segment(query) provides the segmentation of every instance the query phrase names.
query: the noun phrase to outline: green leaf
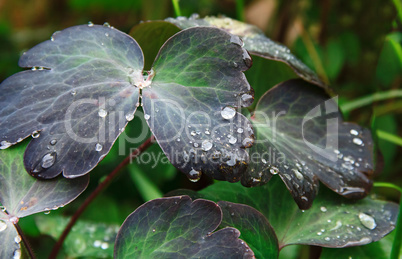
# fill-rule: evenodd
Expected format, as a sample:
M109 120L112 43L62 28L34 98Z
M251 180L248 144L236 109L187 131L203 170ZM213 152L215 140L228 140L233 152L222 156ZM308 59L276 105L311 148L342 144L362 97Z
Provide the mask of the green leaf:
M163 198L150 201L137 208L126 220L123 224L116 238L114 257L118 259L121 258L254 258L254 254L246 244L238 238L240 234L239 231L233 228L225 228L212 233L220 225L222 218L222 213L218 205L213 202L201 199L193 201L187 196L182 196L178 197Z
M372 138L369 130L355 124L344 122L334 99L330 99L324 91L300 79L293 79L280 84L268 91L259 101L252 119L253 125L256 132L256 143L250 150L250 163L241 183L246 186L252 186L264 184L270 180L273 175L279 174L301 209L309 209L318 191L318 180L339 194L349 198L363 198L369 191L373 182L367 177L373 174Z
M244 47L253 55L262 57L267 59L280 61L285 63L293 69L296 74L305 80L323 87L327 87L325 85L314 72L293 55L287 47L273 41L265 36L263 32L255 26L251 25L226 17L215 17L206 17L202 19L194 17L189 18L181 17L175 19L171 18L165 20L183 29L200 26L210 26L223 29L233 34L241 37L244 43Z
M341 197L327 189L322 189L310 209L305 211L299 210L297 206L292 200L290 195L276 175L269 184L252 188L245 188L238 184L231 184L224 182L216 183L198 192L202 198L218 201L227 201L237 203L247 204L261 212L268 220L274 229L279 241L279 248L293 244L312 245L326 247L345 247L361 245L379 240L394 229L398 213L398 205L394 203L367 198L357 201L353 201ZM247 241L252 248L257 241Z
M402 71L402 32L395 32L388 35L385 39L384 45L381 51L376 71L376 77L380 82L386 86L391 86L391 84L396 78L401 77Z
M198 27L181 31L167 41L161 49L154 63L153 68L148 80L152 80L150 86L142 89L144 113L148 123L158 143L172 164L185 173L190 179L197 181L203 173L216 179L234 182L239 181L247 166L248 155L244 147L249 147L253 141L253 133L250 122L232 107L247 107L253 102L253 91L242 72L251 67L251 60L246 50L241 47L239 38L222 30L215 28Z
M89 180L88 176L72 179L68 179L61 177L50 180L42 180L36 179L27 174L23 165L23 150L27 147L23 143L17 146L0 152L0 203L4 206L9 217L16 217L21 218L36 213L56 209L69 203L82 193L87 187Z
M17 231L14 226L8 219L8 215L6 214L2 211L0 211L0 241L1 239L0 248L0 258L20 258L21 254L22 254L21 249L21 244L20 246L21 239L17 232Z
M139 89L131 82L141 82L142 76L143 56L138 44L129 36L111 27L88 24L69 28L54 34L51 39L40 44L23 54L19 62L20 67L33 69L15 74L1 83L0 108L0 148L3 149L18 142L32 134L33 139L27 147L24 160L27 171L38 178L54 178L62 172L65 177L74 178L85 174L94 168L109 151L112 145L123 130L127 123L127 118L133 117L139 97Z
M80 220L74 226L63 244L63 248L66 254L71 258L82 257L109 258L113 258L114 241L118 231L119 227L118 225L95 223L88 221ZM36 223L41 233L52 236L53 238L57 240L63 231L69 220L69 218L58 216L37 215L35 218Z
M241 234L240 238L246 242L252 250L257 258L278 258L279 249L278 244L278 240L273 229L264 215L255 209L247 205L240 204L223 201L219 201L218 204L223 213L223 218L220 227L233 227L239 230Z

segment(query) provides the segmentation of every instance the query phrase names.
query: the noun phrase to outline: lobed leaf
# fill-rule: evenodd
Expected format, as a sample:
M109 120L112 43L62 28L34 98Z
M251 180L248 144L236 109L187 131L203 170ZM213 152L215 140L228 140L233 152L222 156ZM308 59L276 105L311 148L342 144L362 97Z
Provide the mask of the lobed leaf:
M305 80L312 83L326 88L326 86L313 71L292 54L291 54L289 49L284 45L277 43L266 37L262 31L255 26L248 24L226 17L214 17L214 16L202 18L198 18L198 16L193 16L189 18L184 17L172 18L168 18L165 20L183 29L201 26L211 26L226 30L230 33L241 37L244 43L244 48L248 50L250 54L268 59L280 61L285 63L292 68L296 74Z
M42 180L36 179L28 175L24 170L22 153L26 146L22 144L17 146L0 152L0 202L5 208L9 218L15 217L20 218L36 213L56 209L69 203L81 194L87 187L89 180L89 176L85 176L73 179L67 179L60 177L50 180Z
M222 213L218 205L210 201L204 200L197 200L193 201L187 196L182 196L178 197L163 198L150 201L137 208L126 220L123 224L117 236L115 246L114 258L226 258L254 258L254 254L244 242L238 238L240 234L239 231L233 228L225 228L212 233L219 225L222 219Z
M199 27L181 31L167 41L162 47L154 63L152 72L150 76L152 81L150 87L142 88L144 114L153 134L172 164L185 173L191 179L195 181L204 173L216 179L234 182L239 181L247 166L248 160L248 154L244 148L253 144L253 132L250 122L232 107L247 107L253 102L253 91L242 72L251 67L251 59L246 51L241 46L239 38L220 29Z
M373 173L373 145L370 131L356 124L344 122L338 108L335 98L330 99L324 91L300 79L295 79L281 83L267 92L259 101L252 119L253 125L256 131L256 143L250 150L251 162L245 175L242 179L242 184L246 186L252 186L264 184L270 180L273 175L279 174L301 209L309 209L318 191L318 180L339 194L354 199L362 198L371 190L372 183L369 178Z
M41 178L54 178L62 172L65 177L72 178L87 174L108 153L112 145L125 127L128 119L133 117L139 98L139 90L135 87L134 82L141 82L142 78L143 57L140 47L131 37L111 27L88 24L69 28L54 34L51 39L40 44L23 54L19 62L20 67L33 69L15 74L1 83L0 106L0 148L4 149L23 140L32 134L33 139L28 146L25 155L24 163L27 170L31 175Z
M372 199L368 197L358 201L353 201L341 197L325 188L321 190L311 208L305 211L299 209L292 200L290 194L282 184L278 176L274 176L269 185L265 185L252 188L245 188L238 184L231 184L224 182L218 182L198 192L199 197L216 201L227 201L237 203L247 204L261 212L269 221L278 237L280 249L288 245L294 244L312 245L326 247L346 247L362 245L377 241L393 230L397 219L399 207L395 203ZM240 210L233 210L233 213L245 213L238 218L248 217L247 213ZM260 241L247 241L251 248Z

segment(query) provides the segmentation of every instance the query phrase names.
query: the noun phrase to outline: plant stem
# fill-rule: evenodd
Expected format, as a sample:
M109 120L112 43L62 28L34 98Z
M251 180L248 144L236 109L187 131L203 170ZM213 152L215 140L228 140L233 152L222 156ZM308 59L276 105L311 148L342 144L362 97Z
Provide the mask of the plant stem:
M394 238L391 250L391 253L390 258L393 259L398 259L401 247L402 237L402 207L400 203L399 208L399 212L397 221L395 229L396 232ZM380 187L391 188L399 191L401 195L400 197L402 198L402 188L393 184L389 183L381 182L377 182L372 185L375 187Z
M14 225L27 251L29 256L31 259L35 259L36 257L27 239L22 230L18 224L19 223L14 224Z
M181 16L181 12L179 4L179 0L172 0L173 8L174 6L175 15L176 17Z
M397 11L398 17L400 21L401 25L402 23L402 4L400 0L393 0L393 2Z
M241 21L245 21L244 6L244 0L236 0L236 9L237 19Z
M398 98L402 97L402 90L398 89L399 90L393 90L382 92L378 92L349 102L342 105L341 106L341 110L344 112L348 112L353 110L373 103L373 102L394 98Z
M56 258L58 253L61 248L64 241L74 225L78 219L85 210L96 197L105 189L118 174L122 168L123 168L133 160L131 159L135 159L153 143L154 138L152 135L128 156L108 175L104 181L102 181L86 200L83 203L70 219L68 224L59 238L57 242L53 248L49 257L51 259Z
M397 145L402 146L402 138L398 136L392 134L381 130L377 130L376 132L378 137L382 139L390 142Z

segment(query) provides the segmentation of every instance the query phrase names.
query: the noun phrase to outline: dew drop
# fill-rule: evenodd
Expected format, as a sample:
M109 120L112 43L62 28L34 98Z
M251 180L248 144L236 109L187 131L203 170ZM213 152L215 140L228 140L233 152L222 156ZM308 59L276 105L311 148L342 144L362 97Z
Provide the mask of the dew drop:
M40 134L38 131L34 131L33 133L32 131L31 137L36 139L37 138L41 135Z
M330 241L331 240L330 237L325 237L324 240L326 241Z
M12 144L10 142L6 141L1 141L0 145L0 149L5 149L11 146Z
M7 225L6 222L5 222L2 220L0 220L0 232L1 232L7 229Z
M210 133L209 129L206 129L204 133L207 135L210 135Z
M94 26L93 22L89 21L88 24L89 27L93 27Z
M197 148L199 145L199 144L195 142L193 145L193 146Z
M321 206L320 209L322 212L326 212L327 210L327 208L323 206Z
M103 242L100 247L101 247L101 249L105 250L109 248L109 244L105 242Z
M130 121L134 119L134 114L127 114L125 117L127 121Z
M361 223L367 228L371 230L375 229L377 225L373 217L364 213L360 212L358 216Z
M107 116L107 111L103 109L100 109L98 112L99 117L102 117L103 118Z
M101 246L102 244L103 243L99 240L95 240L93 244L94 247L97 248Z
M244 132L245 131L241 128L238 128L237 130L238 131L236 132L240 134Z
M353 138L353 143L360 146L364 143L363 142L360 138Z
M351 129L350 132L352 135L357 136L359 135L358 131L354 129Z
M103 25L103 26L108 27L110 27L110 24L107 22L106 21Z
M45 216L46 215L50 214L50 209L48 209L44 211Z
M275 175L279 173L279 169L275 167L271 167L270 169L270 173L274 175Z
M247 138L249 137L245 138L244 138L242 142L242 146L246 148L250 147L252 146L254 142L252 138Z
M200 180L202 173L199 171L192 169L188 174L188 176L187 174L189 180L193 182L196 182Z
M303 175L296 169L292 169L293 174L294 173L298 180L299 179L301 181L305 180L304 179Z
M55 162L57 157L57 153L55 152L51 152L46 154L45 154L42 159L41 163L41 167L47 169L45 168L49 168L54 165Z
M49 142L51 146L52 145L53 146L54 145L58 142L56 141L58 140L54 139Z
M262 163L267 164L267 161L263 158L261 159Z
M100 144L98 142L95 146L95 151L100 152L103 148L104 147Z
M236 138L232 136L230 136L229 141L230 144L235 144L237 142L237 138Z
M77 92L74 90L73 90L70 92L72 96L75 96Z
M195 131L191 131L190 134L191 136L195 136L196 134L196 132Z
M213 144L209 141L208 140L204 140L202 143L202 147L201 145L203 151L208 151L212 148Z
M235 115L236 114L236 110L232 107L226 107L221 111L221 115L224 119L228 120L232 119Z
M320 236L322 235L322 232L317 232L317 235Z
M17 235L14 239L15 243L19 244L21 241L21 236Z
M150 119L150 115L149 114L145 114L144 116L145 120L149 120Z
M13 259L20 259L22 254L20 249L18 249L14 251L13 255Z
M109 37L109 33L105 33L105 36L108 37Z
M242 102L244 103L248 103L253 101L253 96L249 94L243 94L241 97Z

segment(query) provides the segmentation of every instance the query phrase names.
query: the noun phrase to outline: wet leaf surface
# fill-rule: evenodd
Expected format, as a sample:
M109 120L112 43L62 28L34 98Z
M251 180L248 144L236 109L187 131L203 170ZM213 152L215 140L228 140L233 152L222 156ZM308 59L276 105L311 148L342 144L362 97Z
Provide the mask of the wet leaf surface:
M274 176L269 184L252 188L245 188L239 184L232 184L224 182L218 182L198 192L196 196L215 201L227 201L236 203L247 204L261 212L268 220L274 229L279 241L279 248L292 244L314 245L325 247L345 247L362 245L379 240L394 229L399 207L395 203L372 199L368 197L361 200L355 201L341 197L326 188L322 188L313 205L309 210L303 211L299 209L282 183L278 176ZM255 243L247 240L251 247Z
M234 203L223 201L219 201L218 204L222 210L223 214L223 218L220 227L233 227L239 230L241 234L240 238L246 242L252 250L257 258L278 258L279 249L278 246L278 240L273 229L264 215L255 209L247 205Z
M251 60L246 50L242 48L238 37L216 28L203 28L199 27L181 31L165 43L161 49L153 65L154 76L150 87L142 90L144 115L156 139L172 164L185 173L191 180L195 181L199 179L202 172L216 179L234 182L239 181L247 166L248 160L248 155L244 147L249 147L253 141L253 132L250 122L241 114L236 111L233 107L247 107L253 102L253 91L246 79L243 72L251 66Z
M20 67L33 69L15 74L1 83L0 106L0 141L2 149L18 142L32 134L33 139L26 149L24 163L28 172L39 178L54 178L62 172L65 177L78 177L90 171L109 151L112 145L127 124L127 119L134 114L139 97L139 90L131 83L142 80L143 55L138 45L130 36L110 27L88 24L69 28L54 34L51 39L36 46L23 54L19 62Z
M357 199L366 196L373 184L369 178L373 172L373 145L370 131L356 124L344 122L337 106L336 99L332 99L320 89L300 79L293 79L280 84L268 91L258 102L255 113L252 117L253 125L256 131L256 143L250 150L251 162L241 183L246 186L260 185L269 181L273 175L279 174L301 209L309 209L318 191L318 180L339 194L349 198Z
M115 250L115 258L226 258L253 258L253 253L247 245L242 240L238 239L240 232L233 228L225 228L218 231L214 232L221 222L222 218L222 213L218 205L213 202L205 200L197 200L193 201L187 196L181 196L179 197L163 198L150 201L141 206L129 216L123 224L116 239Z
M9 221L8 219L8 215L7 215L2 211L0 211L0 241L1 239L0 248L0 258L21 258L17 256L22 254L21 249L21 244L20 246L21 241L16 229L15 230L14 224Z
M21 218L36 213L56 209L69 203L82 193L87 187L89 180L89 175L73 179L68 179L60 177L50 180L41 180L34 178L26 173L23 164L23 158L22 154L27 145L20 143L19 145L0 152L0 203L4 206L9 218L14 217Z
M233 34L241 37L244 43L244 47L253 55L259 56L268 59L280 61L285 63L291 67L295 73L305 80L323 87L326 88L325 84L322 82L314 72L293 55L287 47L281 44L277 43L266 37L262 31L255 26L248 24L226 17L212 17L199 18L196 16L188 18L184 17L172 18L167 18L166 21L174 24L182 29L201 26L211 26L223 29Z
M115 238L119 229L119 225L111 224L94 223L89 221L81 220L74 226L63 244L63 250L68 256L73 258L80 257L111 258L113 258L113 251ZM69 220L69 218L59 216L47 215L38 215L34 218L41 233L52 236L56 241L63 231Z

